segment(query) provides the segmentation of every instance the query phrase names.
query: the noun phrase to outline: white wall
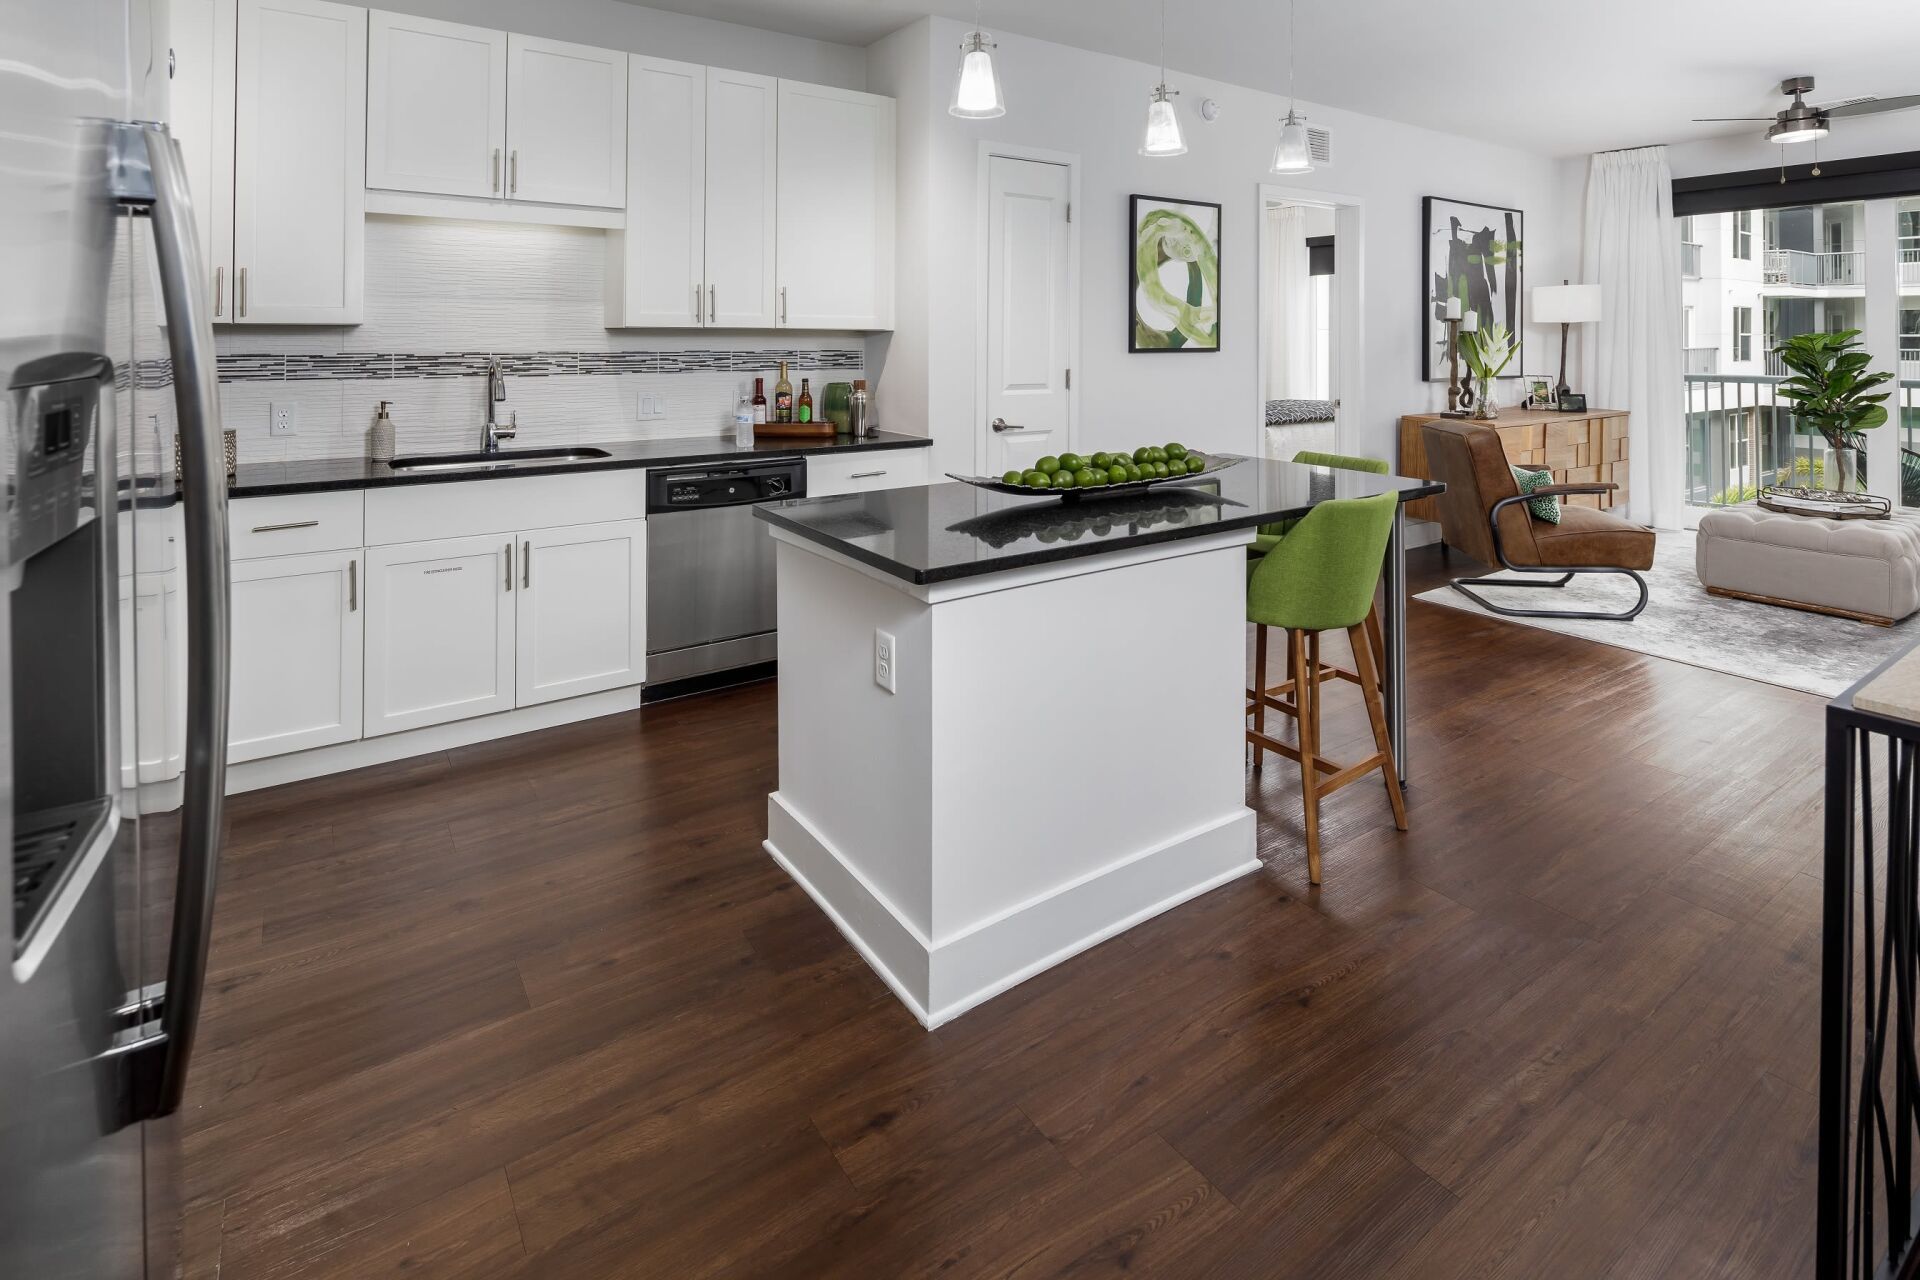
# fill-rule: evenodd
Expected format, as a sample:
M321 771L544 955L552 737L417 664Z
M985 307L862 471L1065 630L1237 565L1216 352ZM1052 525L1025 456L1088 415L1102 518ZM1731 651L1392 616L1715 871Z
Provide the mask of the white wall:
M857 90L865 88L865 52L859 48L788 35L700 17L651 9L615 0L388 0L375 6L387 10L667 58Z
M956 120L945 113L964 25L930 18L874 46L867 65L868 88L901 98L899 234L904 254L898 332L870 344L868 361L883 422L932 435L938 470L971 470L976 413L977 180L982 142L1016 144L1078 154L1083 192L1074 216L1081 235L1080 364L1075 373L1082 451L1172 436L1207 449L1258 449L1257 220L1260 183L1289 184L1267 174L1283 98L1170 71L1190 152L1173 160L1137 156L1153 66L998 32L995 60L1008 101L1008 115L985 123ZM1368 385L1342 390L1354 427L1344 445L1355 452L1395 457L1398 415L1444 407L1444 387L1420 380L1421 196L1440 195L1520 208L1527 214L1529 282L1548 282L1574 273L1578 245L1561 229L1560 188L1553 160L1430 130L1302 103L1311 120L1334 130L1336 164L1292 182L1294 186L1358 197L1365 204L1364 275ZM1195 198L1223 204L1222 350L1212 354L1130 356L1126 350L1129 193ZM1557 358L1557 333L1529 329L1525 372L1545 372ZM1201 122L1197 105L1208 95L1222 104L1221 120ZM923 296L906 283L922 258L928 265ZM1341 270L1361 260L1342 245ZM1436 124L1449 113L1436 94Z

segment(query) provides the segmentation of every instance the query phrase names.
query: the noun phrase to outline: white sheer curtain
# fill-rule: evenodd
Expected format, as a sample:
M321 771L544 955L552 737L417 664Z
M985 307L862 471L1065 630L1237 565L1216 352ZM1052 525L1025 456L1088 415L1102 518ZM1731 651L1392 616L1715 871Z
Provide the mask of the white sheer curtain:
M1592 155L1586 197L1582 263L1583 281L1602 286L1602 319L1578 327L1588 404L1630 413L1628 513L1633 520L1663 528L1680 528L1683 509L1685 404L1682 361L1683 316L1677 228L1671 208L1671 176L1664 146Z
M1266 399L1314 398L1312 359L1315 339L1310 294L1309 258L1306 242L1306 210L1299 206L1271 206L1264 210L1262 256L1267 266L1263 303L1266 310L1267 351L1266 358Z

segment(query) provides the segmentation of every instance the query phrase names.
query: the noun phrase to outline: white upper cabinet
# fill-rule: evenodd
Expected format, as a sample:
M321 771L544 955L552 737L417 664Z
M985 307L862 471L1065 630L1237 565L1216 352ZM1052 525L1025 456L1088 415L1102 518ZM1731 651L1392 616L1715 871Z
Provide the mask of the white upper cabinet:
M375 10L369 14L366 185L373 188L458 196L491 197L503 194L507 142L508 36L503 32Z
M706 74L706 281L709 292L708 326L769 329L776 324L776 169L779 139L779 81L763 76L708 67Z
M892 327L894 302L894 102L886 97L780 80L777 245L780 326L809 329L883 329Z
M229 321L232 302L232 245L236 0L171 0L167 10L173 67L167 118L184 161L208 292L217 322Z
M609 233L608 326L613 327L683 327L705 324L707 304L704 264L706 201L706 67L635 55L628 59L627 189L625 231Z
M234 177L231 321L277 324L356 324L363 318L367 10L316 0L239 0L237 12Z
M513 34L508 36L507 195L516 200L620 208L626 198L627 89L627 54L563 42Z

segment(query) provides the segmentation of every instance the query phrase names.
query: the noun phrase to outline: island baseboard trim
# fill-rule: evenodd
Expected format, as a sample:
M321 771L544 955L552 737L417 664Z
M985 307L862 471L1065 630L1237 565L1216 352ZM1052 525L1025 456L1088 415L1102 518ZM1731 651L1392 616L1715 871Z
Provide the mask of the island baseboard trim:
M914 1016L930 1031L979 1004L1141 922L1255 870L1255 814L1245 807L1145 850L1130 851L1098 873L1084 877L935 945L851 867L839 850L776 792L768 797L767 853L801 886Z

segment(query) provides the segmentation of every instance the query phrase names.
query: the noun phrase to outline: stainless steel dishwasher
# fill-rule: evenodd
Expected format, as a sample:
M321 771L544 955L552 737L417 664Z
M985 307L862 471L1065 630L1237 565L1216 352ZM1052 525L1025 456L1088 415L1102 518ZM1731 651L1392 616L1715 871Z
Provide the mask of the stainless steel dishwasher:
M806 464L803 458L783 457L655 470L648 475L647 584L647 696L651 699L766 673L777 655L774 545L766 525L752 516L754 502L806 496Z

